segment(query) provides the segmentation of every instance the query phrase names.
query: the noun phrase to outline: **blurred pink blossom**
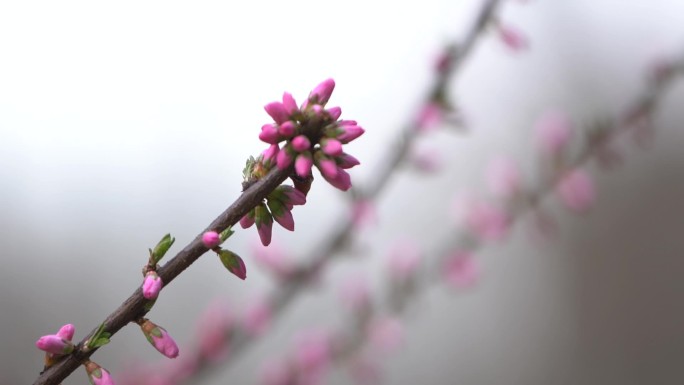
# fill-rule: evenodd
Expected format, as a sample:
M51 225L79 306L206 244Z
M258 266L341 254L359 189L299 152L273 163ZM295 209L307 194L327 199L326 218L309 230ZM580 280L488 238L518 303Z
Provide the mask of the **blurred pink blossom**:
M352 220L354 224L357 228L363 228L372 224L377 221L377 215L374 203L370 200L364 199L359 199L354 201L351 209L352 213Z
M332 342L331 335L327 332L321 330L311 329L301 333L296 337L295 344L294 359L299 373L320 373L325 371L328 367L332 358L331 354Z
M501 25L501 23L498 27L499 36L502 42L512 51L517 52L525 50L529 48L529 43L527 39L522 32L508 25Z
M199 350L202 356L213 361L218 361L226 355L228 346L227 341L230 330L233 325L233 318L229 306L224 302L220 300L214 300L200 316L197 322L197 339L199 346Z
M381 352L389 352L394 351L403 343L404 333L402 323L398 318L387 316L374 319L368 327L368 336L370 345Z
M426 132L433 130L443 122L444 114L443 107L438 103L433 101L428 103L423 106L418 115L417 122L417 128L419 131Z
M560 154L565 149L569 143L573 129L573 125L569 119L563 112L553 111L545 114L537 121L535 129L538 142L541 148L547 155L556 156Z
M509 198L517 194L521 188L521 180L520 171L517 165L512 159L505 157L497 157L488 166L486 174L486 179L489 189L494 195L505 198Z
M293 271L294 267L292 261L281 247L276 244L272 244L268 247L264 247L259 244L253 247L253 257L255 261L269 272L280 278L287 278Z
M481 202L473 202L468 209L466 217L466 224L471 232L475 234L480 240L487 241L498 241L503 239L506 235L509 229L510 219L508 213L502 209L488 203Z
M340 290L340 296L343 303L346 307L353 311L360 311L366 308L370 303L370 289L367 280L357 275L355 275L347 278L343 283Z
M405 281L411 279L417 272L420 266L421 258L420 250L417 244L411 241L403 240L396 243L389 251L389 273L392 278L398 281Z
M293 384L292 373L286 362L282 360L269 360L263 364L260 370L260 379L259 383L262 385L289 385Z
M563 176L557 187L557 192L561 200L569 210L580 212L585 212L592 206L595 200L595 193L593 184L588 174L580 169L574 169Z
M256 336L263 334L267 330L271 323L272 313L271 305L266 297L262 297L260 296L250 300L245 309L241 322L245 331L251 335Z
M422 147L412 152L411 157L411 161L414 166L420 171L424 172L429 173L435 172L439 170L443 164L441 155L438 150L434 149L430 149Z
M449 256L445 262L444 267L444 276L446 283L456 288L465 288L473 286L479 278L480 274L480 269L477 262L470 252L466 251L456 251Z

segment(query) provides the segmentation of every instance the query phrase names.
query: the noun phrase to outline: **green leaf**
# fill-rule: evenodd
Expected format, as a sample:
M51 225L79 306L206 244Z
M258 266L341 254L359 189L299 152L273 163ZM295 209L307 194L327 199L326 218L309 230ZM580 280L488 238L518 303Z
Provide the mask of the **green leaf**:
M173 244L175 242L175 238L172 238L170 234L166 234L159 242L151 253L151 258L155 264L159 262L170 248Z
M225 242L228 238L234 234L234 232L231 226L220 233L220 241L221 243Z
M109 343L110 341L111 340L107 337L102 337L97 339L91 344L88 345L92 348L97 348L105 345Z
M105 326L103 322L95 332L92 337L88 340L87 347L92 349L103 345L109 342L109 337L111 337L111 333L103 331ZM98 345L101 339L106 339L106 341L100 345Z

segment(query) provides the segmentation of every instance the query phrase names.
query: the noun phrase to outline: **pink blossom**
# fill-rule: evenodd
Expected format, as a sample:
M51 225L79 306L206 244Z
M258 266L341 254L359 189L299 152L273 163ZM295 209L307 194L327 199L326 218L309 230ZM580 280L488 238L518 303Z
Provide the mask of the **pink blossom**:
M41 337L37 340L35 344L37 348L51 354L59 355L68 354L72 352L74 348L73 344L69 341L57 335L46 335Z
M246 332L253 336L258 336L264 333L270 326L272 318L272 310L269 301L263 297L253 299L249 302L245 310L242 320L242 326Z
M311 175L311 169L313 165L313 161L310 154L307 152L298 155L295 161L295 170L297 174L301 177L306 178Z
M304 205L306 202L306 195L300 191L290 186L282 185L278 188L282 189L287 197L287 203L293 205Z
M417 122L417 130L424 132L430 131L435 128L443 122L444 113L442 107L439 103L435 102L429 102L423 106L418 115Z
M59 330L56 334L56 336L60 337L67 341L71 341L73 338L75 332L75 328L73 324L64 324Z
M519 169L514 161L505 157L500 157L493 160L488 167L486 174L486 178L489 189L494 195L506 198L509 198L515 195L520 191L521 185L521 179Z
M321 105L325 105L329 99L335 87L334 79L330 78L325 80L313 89L310 94L308 98L312 102Z
M109 372L95 363L91 361L87 361L85 365L86 371L89 377L91 384L96 385L114 385L114 381L111 377Z
M227 352L228 347L227 340L229 333L234 323L228 306L222 301L216 300L207 307L198 320L197 325L198 335L199 351L202 356L211 360L217 361L224 357Z
M179 351L177 344L164 328L161 327L146 319L140 326L144 334L152 346L166 357L171 358L177 358Z
M342 145L338 140L332 139L326 139L321 142L322 146L322 149L325 154L331 156L338 156L342 154Z
M256 262L280 278L285 278L293 272L293 267L292 262L281 248L276 245L271 245L267 248L260 245L253 248L253 257Z
M507 234L510 222L509 216L504 210L489 204L482 202L474 202L469 208L466 218L466 223L470 230L482 240L489 241L497 241L503 239Z
M478 263L473 257L471 253L466 251L456 251L448 257L444 265L444 277L447 283L452 286L458 288L466 288L474 285L477 281L480 275Z
M374 319L369 326L368 331L368 337L370 342L373 347L382 352L389 352L394 351L403 343L404 333L402 324L400 320L396 318L388 316Z
M220 236L217 232L213 231L207 231L209 232L205 232L202 236L202 241L205 247L209 248L207 249L212 249L220 244Z
M308 150L311 146L311 144L308 138L304 135L300 135L292 139L292 148L297 152L302 152Z
M557 187L557 191L562 201L570 210L578 212L585 212L592 206L595 200L595 193L592 181L586 172L579 169L574 169L566 174L561 180Z
M517 52L522 51L529 48L529 43L526 37L519 30L515 29L511 26L499 25L498 32L499 32L499 36L504 44L513 51Z
M390 249L389 256L389 273L392 278L398 281L405 281L411 279L417 272L420 266L421 260L421 255L420 250L417 244L411 241L405 240L398 242Z
M273 212L273 218L284 228L290 231L294 231L295 227L294 219L290 210L286 208L284 208L278 212Z
M283 103L279 102L272 102L263 107L266 111L273 119L277 124L281 124L289 119L289 115L286 108Z
M149 271L146 275L142 287L143 297L149 300L153 300L157 298L163 286L163 283L161 279L155 271Z
M570 141L573 128L572 124L567 116L560 112L548 112L539 119L535 129L539 144L542 150L548 155L557 156L566 148Z

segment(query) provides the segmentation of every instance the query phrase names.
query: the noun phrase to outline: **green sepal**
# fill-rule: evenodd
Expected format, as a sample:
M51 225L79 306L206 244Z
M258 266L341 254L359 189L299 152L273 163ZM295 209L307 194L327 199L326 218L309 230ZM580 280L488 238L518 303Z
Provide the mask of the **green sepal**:
M173 244L175 242L175 238L172 238L170 234L166 234L158 243L153 250L150 250L150 255L151 261L157 264L164 256Z
M260 226L265 223L272 223L273 221L272 216L267 207L262 202L255 207L255 222L257 226Z
M239 269L240 266L238 260L239 256L235 253L229 250L223 249L219 252L219 257L222 263L227 269L231 271L235 269Z
M273 216L278 217L282 216L284 209L285 211L285 206L282 202L282 201L275 199L268 199L267 203L268 207L273 215Z

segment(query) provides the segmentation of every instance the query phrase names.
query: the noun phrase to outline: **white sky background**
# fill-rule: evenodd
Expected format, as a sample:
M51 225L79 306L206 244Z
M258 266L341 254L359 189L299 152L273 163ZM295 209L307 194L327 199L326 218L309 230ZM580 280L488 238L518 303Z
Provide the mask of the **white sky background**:
M3 2L0 6L0 244L3 266L0 275L0 384L32 382L43 360L33 345L35 339L67 322L76 323L78 340L138 286L146 249L169 231L184 245L238 195L244 159L266 147L257 138L260 126L269 120L262 107L290 90L300 102L314 85L329 76L338 82L331 104L342 106L344 117L358 120L368 132L348 149L363 162L351 174L360 185L373 172L377 159L385 153L392 134L414 112L430 78L432 59L441 46L468 27L479 0L425 0L418 2L363 1L157 2ZM482 188L481 175L487 159L505 152L528 166L527 175L533 176L532 121L548 107L562 106L580 121L620 111L639 90L645 68L658 57L684 49L684 4L677 1L507 1L502 19L524 32L531 41L531 52L513 56L492 35L483 42L452 87L472 126L467 136L440 133L420 143L441 151L449 167L441 177L398 176L380 207L380 225L361 242L370 256L360 261L346 260L330 275L330 282L348 273L374 275L390 241L410 235L430 249L448 232L444 207L459 188ZM517 234L508 246L496 246L490 255L524 262L514 267L498 258L485 260L491 276L471 296L434 295L409 321L408 342L414 344L389 362L389 383L453 383L458 372L464 384L539 384L560 377L572 383L630 383L632 356L611 362L603 370L583 365L581 334L565 301L576 301L577 267L571 264L577 243L592 237L576 230L590 222L604 223L621 216L623 206L611 200L588 218L565 218L573 239L564 238L539 251L524 234ZM210 257L200 261L166 290L150 316L185 343L191 338L193 317L216 296L234 293L236 307L269 283L249 259L249 245L257 239L255 229L235 234L235 249L246 255L250 277L245 283L227 276ZM638 151L614 180L601 172L606 197L619 195L654 169L673 176L682 166L681 148L681 89L663 111L664 132L649 156ZM280 354L292 331L306 325L335 324L335 316L315 316L335 309L333 284L328 293L308 296L292 310L268 342L259 345L214 383L233 377L240 384L252 379L260 357ZM310 253L315 241L342 213L342 195L318 180L306 207L294 209L298 232L274 231L274 239L301 254ZM96 354L95 360L116 373L124 357L158 358L133 326L117 335L110 347ZM510 324L491 321L504 318L518 320L515 334L539 342L520 350L520 341L508 335ZM550 308L542 317L515 312L521 308ZM524 293L523 305L511 305L506 293ZM68 383L86 384L85 374L75 373ZM425 363L425 350L444 352ZM507 356L525 349L530 359ZM595 247L612 250L609 238ZM587 377L573 377L573 370L586 371ZM462 335L454 331L454 323L464 326ZM630 349L609 343L617 352ZM560 254L550 262L540 256ZM684 341L680 332L671 340ZM84 291L82 283L95 282Z

